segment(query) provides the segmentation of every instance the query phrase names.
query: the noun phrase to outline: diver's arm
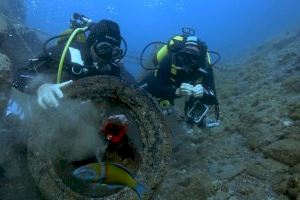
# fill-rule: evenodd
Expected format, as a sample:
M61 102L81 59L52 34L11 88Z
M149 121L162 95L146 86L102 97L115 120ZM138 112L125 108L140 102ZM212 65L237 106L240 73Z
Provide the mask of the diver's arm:
M13 83L12 81L13 87L14 87L22 92L33 94L35 93L37 89L45 80L41 80L46 78L39 77L40 73L41 74L49 68L48 61L49 63L49 58L43 55L36 59L32 59L25 67L19 68L13 77Z
M43 52L34 59L31 59L28 64L24 67L18 69L13 78L13 86L17 89L23 92L34 94L36 93L38 87L49 80L46 79L47 75L51 70L56 71L55 69L51 69L53 65L54 67L59 62L58 60L62 51L63 46L53 46L48 49L47 52Z
M44 52L35 59L33 59L24 67L19 69L14 76L13 85L15 88L23 92L35 94L39 86L40 86L44 83L47 83L55 81L60 60L61 56L64 46L60 44L49 48L46 52ZM81 68L83 67L78 64L71 62L70 53L67 53L65 60L65 67L64 71L67 71L70 76L70 79L77 78L73 72L74 70L76 74L76 67Z

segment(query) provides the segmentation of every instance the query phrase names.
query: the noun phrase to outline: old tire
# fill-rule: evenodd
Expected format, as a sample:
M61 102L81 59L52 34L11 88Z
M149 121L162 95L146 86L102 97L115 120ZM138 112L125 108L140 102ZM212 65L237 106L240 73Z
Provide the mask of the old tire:
M126 105L131 114L134 116L141 133L143 146L141 154L143 155L141 165L138 171L138 179L149 187L149 192L145 195L143 199L151 199L156 190L162 181L167 169L170 158L171 147L170 146L170 132L165 123L164 118L155 103L149 95L140 89L134 86L129 83L114 77L106 76L96 76L77 80L70 85L64 88L64 93L67 98L83 100L96 99L105 97L106 98L118 99L119 102ZM28 143L28 162L30 171L36 183L44 197L50 200L65 199L76 200L80 199L83 200L91 198L75 192L62 182L56 173L51 160L44 155L36 145L35 138L29 136ZM125 188L109 196L92 198L106 200L137 199L136 194L127 188Z

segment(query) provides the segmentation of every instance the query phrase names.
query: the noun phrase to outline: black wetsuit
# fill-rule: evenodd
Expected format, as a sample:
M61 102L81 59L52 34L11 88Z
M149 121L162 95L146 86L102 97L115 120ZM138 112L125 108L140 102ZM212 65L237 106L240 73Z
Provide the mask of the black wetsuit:
M175 93L176 89L179 88L182 83L188 83L193 85L200 84L205 88L208 92L204 92L204 94L201 100L204 104L213 105L218 104L215 88L213 69L209 64L204 60L197 70L189 70L184 68L180 69L177 69L176 75L172 74L171 70L173 53L171 53L162 60L156 73L154 73L147 78L148 79L143 82L148 84L143 88L154 96L160 99L165 100L169 100L172 104L176 98L180 98ZM210 90L213 94L209 93Z
M176 58L176 52L172 52L162 59L158 66L157 71L149 75L146 79L141 82L141 84L145 90L155 97L159 99L159 101L168 100L173 106L175 98L181 98L175 94L177 88L179 88L182 83L188 83L192 85L200 84L203 86L204 90L203 96L200 98L190 98L186 100L184 109L186 116L190 109L194 106L195 102L199 102L206 105L215 105L216 113L216 118L218 118L219 112L218 102L215 87L214 79L214 75L212 67L208 62L206 56L206 50L205 53L202 57L201 62L197 63L197 66L193 68L189 67L181 67L185 65ZM198 125L202 127L205 126L204 117ZM192 119L187 118L187 122L192 124L194 123ZM176 72L173 70L177 67Z
M46 82L50 82L55 83L56 81L57 73L60 60L65 44L54 46L48 49L48 51L43 53L36 59L23 68L20 68L17 72L14 77L13 83L14 87L21 91L30 93L34 93L38 87L42 84ZM107 63L94 63L88 46L84 43L72 43L71 48L80 53L82 63L79 65L77 61L73 62L72 57L70 51L70 47L67 53L65 58L64 65L62 75L62 81L70 80L74 80L82 78L89 76L98 75L103 75L120 76L120 69L122 65L113 62ZM34 79L39 75L43 75L43 79Z

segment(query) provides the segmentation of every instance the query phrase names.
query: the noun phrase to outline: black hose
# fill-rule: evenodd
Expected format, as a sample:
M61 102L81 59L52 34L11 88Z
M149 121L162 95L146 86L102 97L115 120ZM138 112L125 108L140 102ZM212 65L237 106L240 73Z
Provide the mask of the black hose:
M47 46L49 42L55 39L61 38L64 37L68 37L72 34L64 34L60 35L54 36L50 38L43 43L43 50L46 55L47 53Z
M55 36L52 37L45 41L43 45L43 50L46 55L47 53L47 46L49 42L55 39L61 38L63 37L67 37L71 36L74 30L73 29L72 33L63 34ZM85 32L89 31L90 28L88 28Z
M150 45L159 44L166 45L167 43L159 41L155 41L157 42L152 42L145 46L142 52L141 51L140 60L140 64L143 69L148 70L154 70L158 69L158 67L154 68L148 68L144 66L143 62L143 58L144 54L148 47L152 46Z
M113 62L118 63L125 57L127 53L127 48L128 50L127 45L127 43L125 39L121 36L121 40L124 44L124 52L123 50L122 55L117 58L114 59Z
M122 37L121 38L122 42L123 40L124 46L124 51L122 56L120 60L124 58L126 56L128 47L127 44L126 40Z
M210 65L213 66L218 63L221 59L221 57L220 53L219 53L215 51L208 51L208 53L209 53L217 55L217 58L215 62Z

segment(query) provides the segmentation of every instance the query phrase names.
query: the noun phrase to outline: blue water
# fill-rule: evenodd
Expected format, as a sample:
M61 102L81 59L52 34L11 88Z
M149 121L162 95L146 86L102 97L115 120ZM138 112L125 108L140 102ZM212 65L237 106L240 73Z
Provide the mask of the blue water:
M106 18L117 21L120 25L121 31L128 44L129 50L129 54L138 57L141 51L146 44L152 41L165 41L173 35L177 33L181 33L181 27L186 26L190 26L194 28L197 34L202 40L206 41L210 49L219 51L223 56L223 60L228 60L271 37L277 34L300 26L300 0L192 0L83 0L53 0L49 1L41 0L27 0L27 23L31 26L42 30L54 35L59 33L68 27L70 17L73 12L78 12L86 15L96 21ZM139 68L138 64L125 63L130 72L136 74Z

